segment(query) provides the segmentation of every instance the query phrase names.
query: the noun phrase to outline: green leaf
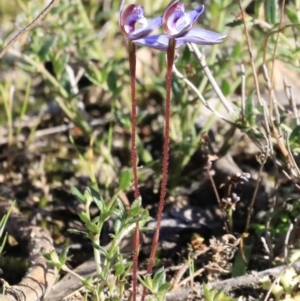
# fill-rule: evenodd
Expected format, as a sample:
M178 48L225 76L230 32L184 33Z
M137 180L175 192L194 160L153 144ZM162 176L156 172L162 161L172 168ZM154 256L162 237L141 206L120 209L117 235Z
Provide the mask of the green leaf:
M137 216L141 210L141 208L137 207L130 209L129 214L128 212L128 217L130 218L137 217Z
M111 68L111 62L109 61L107 62L106 62L101 70L101 75L102 79L101 83L103 83L103 82L108 80L108 77L109 71ZM97 66L96 68L98 68Z
M142 221L145 221L145 217L141 216L137 216L139 217L132 218L130 219L130 223L127 222L126 225L126 227L129 223L129 225L132 224Z
M118 77L115 71L116 70L112 70L108 73L107 80L107 84L110 90L113 94L115 94L117 90L117 87Z
M93 197L92 197L90 188L88 188L90 187L86 188L84 192L84 196L86 203L87 207L91 206L90 205L93 201Z
M232 277L236 277L241 276L246 274L247 269L247 265L243 259L242 251L240 250L239 250L235 258L235 259L232 270ZM247 261L249 261L250 256L251 254L252 246L248 245L243 245L243 252Z
M245 118L249 126L250 125L252 128L255 124L255 120L254 107L254 100L251 96L247 98L245 108Z
M88 222L85 226L88 231L89 231L94 235L99 233L99 229L98 228L95 224L89 223Z
M96 216L90 221L94 224L98 224L100 222L101 218L99 215L97 216Z
M110 217L114 215L117 215L118 217L118 209L113 209L109 210L105 212L104 211L101 217L101 219L105 221L106 220Z
M204 283L203 286L203 291L205 298L206 301L214 301L214 294Z
M289 140L291 144L300 145L300 125L297 125L292 131L291 136L290 134Z
M158 292L159 287L165 282L165 272L163 267L159 269L155 274L153 278L153 286L156 292L157 290Z
M74 234L80 235L79 234L84 236L84 237L88 238L89 236L87 232L74 229L68 229L67 232Z
M61 57L57 54L53 55L53 57L51 53L51 61L53 65L53 69L56 76L59 78L61 77L65 69L67 64L69 61L69 55L65 55L64 57Z
M105 202L102 197L98 191L90 187L88 189L90 194L92 197L94 202L98 208L101 214L102 213L104 212L102 211L106 211L105 210L106 205Z
M142 204L142 201L141 197L137 197L139 198L135 199L131 206L131 209L138 208L140 208Z
M40 59L42 62L46 61L48 55L52 48L56 43L58 39L58 37L59 36L56 35L52 36L45 41L38 53L38 55Z
M101 86L103 85L103 69L100 69L97 65L92 62L90 62L88 68L88 73L85 74L85 75L92 83L96 85Z
M123 127L127 129L130 129L131 127L131 121L128 115L122 114L116 110L114 112L114 118L117 123L118 124L119 124Z
M203 285L203 290L205 298L206 301L233 301L233 299L231 296L227 296L222 290L210 289L204 284Z
M171 284L169 283L163 283L159 288L158 296L162 297L165 296L170 289L171 288Z
M138 276L139 281L141 282L143 286L144 286L148 289L151 291L149 292L153 292L153 289L152 280L150 276L151 275L146 275L144 278L144 280L142 277Z
M221 88L222 91L225 96L229 95L231 91L231 87L229 83L226 79L223 79L222 83Z
M53 250L49 253L47 253L43 254L44 258L52 265L58 268L59 269L61 269L63 265L60 260L55 250Z
M124 190L128 189L131 184L132 178L132 171L130 170L125 170L121 173L119 183L119 188L120 190Z
M137 147L138 151L139 154L140 152L140 158L144 163L145 161L145 164L152 162L153 162L153 158L150 152L146 149L142 143L139 143Z
M115 275L118 276L123 274L125 270L125 267L123 263L121 262L115 265Z
M93 287L93 278L92 277L89 277L85 278L83 281L82 279L82 284L86 287Z
M233 298L231 296L227 296L222 289L216 292L218 293L215 293L214 298L215 301L233 301ZM213 290L214 292L217 290Z
M61 264L65 264L67 260L67 255L69 248L70 247L67 247L63 248L63 249L60 255L59 256L59 260Z
M298 21L300 21L298 17L297 10L295 10L295 9L288 6L286 6L285 9L286 13L288 17L292 24L293 23L295 24L300 22Z
M278 22L278 12L279 14L278 0L265 0L264 5L265 19L268 23L273 24L279 23Z
M117 208L118 208L120 212L119 217L122 219L124 219L125 215L126 211L125 213L125 208L123 203L120 198L117 197L116 201L117 203Z
M122 211L116 208L112 209L114 210L114 215L115 213L116 217L121 218L122 216Z
M233 47L231 55L232 59L234 59L238 61L240 60L241 55L243 52L242 43L236 43Z
M97 249L101 253L105 255L106 258L108 255L107 251L102 247L99 245L93 242L92 243L93 247Z
M132 204L129 212L128 213L128 218L131 218L137 216L140 212L142 208L141 203L141 197L137 198Z
M120 219L116 219L116 220L114 224L114 233L117 234L119 233L121 229L122 223Z
M81 212L77 214L79 215L79 217L83 223L87 223L90 222L90 217L88 213L86 212Z
M74 186L71 187L71 192L76 198L77 199L83 204L86 204L86 202L85 198L81 192Z

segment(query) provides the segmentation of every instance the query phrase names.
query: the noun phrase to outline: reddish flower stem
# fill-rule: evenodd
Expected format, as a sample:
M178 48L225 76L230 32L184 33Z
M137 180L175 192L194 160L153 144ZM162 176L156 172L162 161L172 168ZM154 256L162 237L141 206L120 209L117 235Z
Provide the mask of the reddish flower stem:
M164 138L163 155L162 178L161 186L160 197L157 216L157 222L154 234L153 236L151 252L147 268L147 273L151 273L153 266L158 245L161 221L165 201L167 181L168 181L168 174L169 152L169 144L170 136L169 138L170 125L171 101L172 79L172 73L174 61L175 53L176 39L169 39L169 45L167 51L167 64L166 87L166 94L165 117ZM144 288L141 301L144 301L146 293L146 288Z
M130 41L128 45L129 49L129 54L130 74L131 96L131 152L131 157L133 173L134 189L134 196L136 200L140 195L138 180L137 163L136 140L136 120L137 116L136 107L136 73L135 75L136 69L136 45L132 42Z
M137 116L136 107L136 46L133 42L129 41L128 46L129 57L130 73L131 97L131 157L133 174L134 190L134 198L136 199L140 196L138 180L137 163L136 140L136 120ZM138 262L139 246L140 242L139 237L140 236L139 229L139 224L137 221L133 239L133 272L132 276L133 294L133 301L136 301L137 291L137 278Z

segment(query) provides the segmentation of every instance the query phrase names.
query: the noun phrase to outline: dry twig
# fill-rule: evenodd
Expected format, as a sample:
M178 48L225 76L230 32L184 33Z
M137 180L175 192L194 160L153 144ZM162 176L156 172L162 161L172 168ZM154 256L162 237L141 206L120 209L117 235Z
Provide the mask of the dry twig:
M14 36L2 50L0 50L0 58L13 46L16 41L23 37L25 33L26 33L33 28L45 17L58 1L59 0L52 0L40 14L27 26L23 29L15 36Z

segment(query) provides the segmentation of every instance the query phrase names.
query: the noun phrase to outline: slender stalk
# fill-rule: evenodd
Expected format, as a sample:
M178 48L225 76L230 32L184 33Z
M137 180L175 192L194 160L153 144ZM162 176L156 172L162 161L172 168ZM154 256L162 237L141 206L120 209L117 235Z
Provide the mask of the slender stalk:
M254 57L250 40L250 36L248 30L248 29L245 18L243 12L242 4L241 0L238 0L238 5L239 3L240 10L242 13L243 18L242 18L244 25L244 30L246 38L248 51L249 53L250 61L253 75L254 79L255 87L257 95L258 100L261 107L263 106L263 102L262 102L259 84L258 77L257 73L255 68Z
M99 249L93 247L95 263L96 264L96 268L98 275L101 275L102 271L101 259L101 255ZM97 245L99 245L100 235L100 230L98 235L97 233L93 238L93 243Z
M170 136L169 138L170 124L171 100L172 77L172 73L174 61L175 53L176 39L169 39L169 45L167 51L167 64L166 87L166 94L165 117L164 138L163 155L162 178L161 186L160 197L157 216L157 221L155 230L152 242L152 246L149 261L147 268L147 272L151 273L158 245L160 229L161 222L165 199L166 193L166 189L168 178L169 149L169 144ZM142 297L142 301L144 301L146 292L146 288L144 288Z
M136 140L136 114L137 116L136 107L136 49L136 45L131 41L129 41L128 46L129 57L130 73L131 97L131 127L132 125L131 132L131 157L133 173L134 189L134 198L136 199L140 196L138 180L137 163ZM138 262L139 246L140 242L139 237L140 236L139 229L139 223L137 222L134 234L133 241L133 274L132 278L133 284L133 301L137 300L136 299L137 291L137 278Z
M218 14L215 18L213 17L210 22L214 24L214 28L219 32L223 31L224 29L225 20L227 12L227 6L231 3L230 0L223 0L222 3L222 7ZM214 45L209 52L208 65L212 65L215 63L218 53L218 45ZM202 80L198 89L200 93L203 93L205 88L207 85L208 81L208 77L206 75ZM214 23L217 22L217 24Z
M207 65L206 61L205 56L201 53L196 45L192 43L189 43L190 46L195 56L201 65L205 74L212 86L217 95L226 109L228 113L229 113L233 120L236 120L238 117L232 105L228 101L221 90L210 70Z
M255 188L250 204L248 208L248 212L247 217L246 224L245 228L244 233L247 233L249 227L254 205L258 191L260 185L261 179L261 175L263 171L264 166L266 161L267 156L262 156L262 159L260 163L260 168L258 173L258 177L256 183Z
M28 25L24 28L15 36L8 42L3 49L0 49L0 58L12 47L15 42L24 36L24 34L30 30L35 26L45 17L58 1L59 0L52 0L38 16Z
M136 120L137 116L136 107L136 73L135 75L136 69L136 45L132 42L130 41L128 45L129 53L130 74L131 96L131 126L132 124L131 133L131 156L133 172L134 188L134 195L135 199L139 197L140 196L138 180L137 165L136 139Z
M137 281L138 263L138 259L140 240L140 235L138 222L137 221L136 225L133 238L133 272L132 276L133 294L133 301L136 301L137 291Z

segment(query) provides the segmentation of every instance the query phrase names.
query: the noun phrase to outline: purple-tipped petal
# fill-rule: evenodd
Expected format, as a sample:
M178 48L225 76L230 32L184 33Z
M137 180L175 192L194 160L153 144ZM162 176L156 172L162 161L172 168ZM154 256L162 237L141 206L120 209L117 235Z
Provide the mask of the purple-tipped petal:
M151 35L153 36L148 36L144 38L140 39L134 41L134 43L141 46L145 46L156 49L166 51L168 47L169 39L167 35Z
M120 27L123 33L129 40L133 40L145 37L151 33L155 29L161 26L162 22L162 17L158 17L148 20L144 16L144 7L139 5L133 5L135 4L130 5L123 11L124 1L126 0L122 0L120 5L119 22ZM141 26L136 28L137 23Z
M179 2L178 0L171 2L167 8L165 10L162 18L163 20L163 26L165 33L169 35L173 35L178 33L177 27L176 25L178 20L179 20L186 15L185 14L184 4Z
M221 43L226 36L227 35L222 35L214 32L203 29L197 28L189 30L184 36L183 36L176 39L177 41L177 47L181 46L182 44L189 43L193 43L201 45L211 45Z
M201 6L197 9L187 13L185 13L185 9L184 4L177 0L170 3L166 9L163 15L163 25L165 33L169 35L170 37L175 38L179 37L189 30L192 26L192 25L203 12L204 10L204 5Z
M191 11L187 13L186 13L189 17L192 25L204 11L204 5L200 6L198 9Z
M161 26L162 22L162 17L160 16L149 20L144 19L145 22L141 23L144 25L139 28L135 29L132 33L128 35L128 37L130 40L134 40L142 38L148 36L152 31Z
M123 33L128 36L128 35L132 34L135 30L135 25L137 22L141 22L144 18L144 7L137 5L132 4L127 7L122 13L120 17L120 26Z

